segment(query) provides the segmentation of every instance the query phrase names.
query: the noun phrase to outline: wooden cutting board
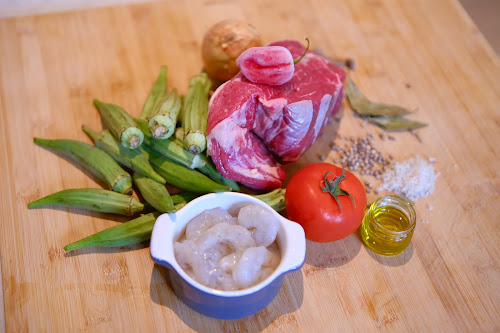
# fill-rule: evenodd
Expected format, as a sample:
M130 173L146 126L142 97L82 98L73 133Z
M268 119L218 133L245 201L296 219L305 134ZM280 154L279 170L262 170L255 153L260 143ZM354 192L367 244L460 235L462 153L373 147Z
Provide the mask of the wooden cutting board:
M191 331L317 331L500 331L500 300L500 130L500 61L456 0L388 1L188 1L172 1L0 20L0 116L1 160L0 251L5 331L12 332L114 331L118 332ZM301 270L287 275L278 296L267 308L252 317L228 322L204 317L184 306L167 286L163 270L150 260L148 244L112 249L87 249L65 254L63 246L127 219L75 209L26 209L27 202L63 189L99 186L94 179L69 162L32 143L33 137L74 139L89 142L80 128L83 123L98 130L102 126L91 99L95 98L115 103L137 116L161 65L169 65L169 85L185 93L188 79L201 69L200 44L207 27L224 18L242 19L255 25L266 41L309 38L315 48L336 59L352 58L357 66L351 75L369 98L418 109L413 118L430 124L418 132L422 142L409 133L396 133L393 140L378 140L379 129L363 123L346 107L338 124L332 124L309 152L288 170L325 158L332 163L339 155L329 149L329 143L343 144L334 134L357 137L373 133L377 149L400 160L416 156L435 159L433 166L440 174L433 194L416 201L417 227L410 249L395 257L381 257L364 248L358 232L343 240L326 244L308 242L306 262ZM374 179L359 176L364 180L375 183ZM378 197L371 192L369 202Z

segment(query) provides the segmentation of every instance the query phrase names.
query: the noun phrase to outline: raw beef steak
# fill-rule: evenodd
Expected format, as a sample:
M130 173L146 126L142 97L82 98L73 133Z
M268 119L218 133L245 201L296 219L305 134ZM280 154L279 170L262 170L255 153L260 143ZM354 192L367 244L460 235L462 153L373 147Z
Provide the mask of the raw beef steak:
M211 155L220 173L226 177L254 189L265 190L281 187L286 174L279 163L297 160L314 142L325 122L339 110L343 93L344 72L322 57L309 51L306 56L296 65L293 77L289 82L278 86L265 85L250 82L240 73L217 89L210 101L207 131L208 154ZM306 48L297 41L284 40L269 44L283 46L289 49L294 59L300 57Z

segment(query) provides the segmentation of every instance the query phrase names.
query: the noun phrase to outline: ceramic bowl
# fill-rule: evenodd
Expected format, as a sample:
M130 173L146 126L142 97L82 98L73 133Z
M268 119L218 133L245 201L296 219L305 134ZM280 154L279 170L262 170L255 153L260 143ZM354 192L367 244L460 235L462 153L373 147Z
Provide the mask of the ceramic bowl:
M306 247L304 231L300 225L285 218L273 210L265 203L249 195L232 192L223 192L204 195L192 201L176 213L163 214L156 221L153 229L150 246L151 256L156 263L167 267L172 289L179 298L192 309L206 316L221 319L235 319L253 315L267 306L275 297L279 291L286 273L300 269L304 263ZM255 204L265 207L274 213L280 224L277 239L281 255L281 262L275 271L266 279L257 285L237 291L220 291L200 284L183 271L175 259L174 250L174 244L183 234L187 223L204 210L219 207L226 209L231 215L236 216L240 208L249 204Z

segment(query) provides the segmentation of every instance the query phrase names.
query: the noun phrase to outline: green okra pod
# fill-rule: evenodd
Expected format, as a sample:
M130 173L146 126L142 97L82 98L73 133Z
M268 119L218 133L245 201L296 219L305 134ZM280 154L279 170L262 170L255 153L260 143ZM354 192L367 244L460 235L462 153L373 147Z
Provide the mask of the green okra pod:
M163 213L170 212L174 212L174 204L170 195L165 185L159 183L145 176L141 175L137 173L134 173L133 178L134 182L137 186L143 198L147 202L152 206L159 211Z
M127 112L117 105L102 102L94 98L94 104L98 110L104 123L110 131L121 143L124 147L133 149L139 147L142 143L144 139L144 135L137 125L134 120Z
M203 166L196 168L201 172L206 175L217 183L229 186L233 191L240 191L239 186L236 181L226 178L219 173L215 166L210 158L202 154L199 154L200 158L205 162Z
M65 246L64 248L66 251L70 251L86 247L111 247L124 246L139 243L150 239L153 227L156 220L161 213L159 212L153 212L142 216L132 220L101 231L78 241Z
M145 144L162 155L175 162L191 169L196 169L207 176L214 181L220 184L229 186L233 191L240 191L238 184L234 181L224 177L218 172L210 158L202 154L193 154L182 147L177 140L172 140L171 138L164 140L158 140L150 137L146 129L146 122L136 118L136 122L143 132L145 132ZM182 131L182 127L178 129Z
M165 179L155 172L147 159L142 155L138 149L130 149L123 147L120 143L108 130L104 130L98 133L83 124L82 128L85 133L90 137L97 147L105 151L120 164L132 170L150 178L160 183L165 183Z
M80 208L106 213L111 213L131 216L143 210L144 205L133 196L115 192L109 190L94 188L85 188L83 189L69 189L60 191L41 198L28 204L28 208L33 208L45 206L56 206Z
M165 178L168 184L184 190L199 193L203 193L227 191L232 190L229 186L218 184L206 176L201 173L178 164L166 158L152 149L145 146L144 149L148 153L150 162L154 169Z
M132 189L132 178L129 173L122 169L114 159L104 151L87 143L71 140L51 140L34 138L35 143L59 153L73 160L96 176L107 184L109 188L116 192L123 193L131 193Z
M278 212L279 212L285 209L285 197L286 189L275 189L275 190L262 194L255 195L251 195L269 205L272 208Z
M206 73L200 73L190 79L189 86L185 99L182 120L182 126L184 130L184 148L197 155L206 149L206 133L208 114L208 94L211 87L211 81Z
M178 119L179 114L182 106L180 97L177 93L177 89L173 89L168 95L161 99L157 106L156 106L154 114L148 119L148 127L153 137L157 139L166 139L172 136L174 133Z
M148 95L144 104L139 118L145 120L149 119L154 113L156 107L162 98L165 96L167 88L167 67L163 65L160 69L160 72Z
M177 127L175 130L175 135L174 133L175 138L174 140L175 142L183 147L184 131L185 130L181 127Z
M177 211L184 207L185 205L186 207L187 202L180 202L182 203L175 204L174 209L176 211Z
M175 206L176 205L181 203L185 203L185 204L198 197L202 195L201 193L189 192L181 192L171 196L172 200Z
M181 146L174 141L169 138L164 140L155 139L151 137L148 133L147 126L146 122L145 122L136 118L136 122L141 130L145 133L145 144L162 155L178 163L191 169L197 168L201 168L205 163L202 159L201 155L194 154L186 150Z
M173 161L174 161L186 167L192 169L204 167L205 163L200 155L194 154L186 150L181 146L174 141L170 139L161 140L152 138L145 138L146 145L150 147L162 155Z

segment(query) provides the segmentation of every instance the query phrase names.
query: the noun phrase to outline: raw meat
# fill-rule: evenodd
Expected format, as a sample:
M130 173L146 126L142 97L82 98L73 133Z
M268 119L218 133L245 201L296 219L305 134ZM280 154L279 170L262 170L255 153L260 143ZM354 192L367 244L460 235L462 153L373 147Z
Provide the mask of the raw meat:
M281 166L283 162L295 161L313 144L325 122L340 109L343 92L344 72L322 57L309 51L306 56L296 65L293 78L285 84L277 86L254 83L245 78L241 73L218 88L210 100L207 131L207 139L208 151L221 174L246 186L260 190L268 190L280 187L285 178L285 173ZM300 57L306 49L299 41L285 40L269 44L288 48L294 58Z

